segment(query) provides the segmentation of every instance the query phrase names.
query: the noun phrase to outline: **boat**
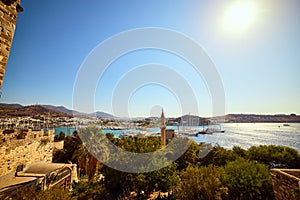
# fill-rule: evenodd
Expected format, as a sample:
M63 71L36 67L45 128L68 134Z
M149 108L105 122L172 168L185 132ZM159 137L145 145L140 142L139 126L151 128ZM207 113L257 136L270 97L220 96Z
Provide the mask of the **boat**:
M207 134L220 133L224 133L225 131L226 130L216 129L207 128L206 130L200 131L195 135L198 136L199 134L203 135Z
M222 129L220 124L214 124L214 126L218 126L218 128L210 128L208 125L208 128L204 130L198 132L197 135L200 134L207 134L220 133L224 133L225 131L226 130Z
M214 133L224 133L225 131L226 130L222 129L221 124L216 123L212 124L209 124L209 122L207 122L207 127L208 128L204 129L204 120L202 123L203 130L200 130L200 132L198 128L198 131L195 129L186 130L184 127L185 126L182 126L184 130L180 132L178 127L178 133L181 135L194 137L194 136L198 137L198 135L205 135L209 134L210 135ZM187 122L190 122L192 120L188 119ZM188 123L188 124L189 125L191 123ZM185 122L187 121L182 121Z
M196 136L197 138L198 134L198 133L193 132L189 132L185 131L187 132L181 132L178 134L185 136L189 136L191 137Z
M282 125L284 126L289 126L291 125L286 123L284 124Z

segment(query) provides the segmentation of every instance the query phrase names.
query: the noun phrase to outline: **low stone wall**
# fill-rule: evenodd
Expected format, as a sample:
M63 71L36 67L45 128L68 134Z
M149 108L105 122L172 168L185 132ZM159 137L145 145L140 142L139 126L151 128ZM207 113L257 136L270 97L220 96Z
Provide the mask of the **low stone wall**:
M300 186L300 169L271 169L271 173L273 186L276 200L300 200L300 194L299 196Z
M36 131L29 130L25 131L19 131L15 130L14 132L6 134L0 132L1 141L0 144L0 176L7 174L16 170L17 166L22 164L27 165L39 161L51 162L54 148L54 130L49 130L44 133L44 130Z

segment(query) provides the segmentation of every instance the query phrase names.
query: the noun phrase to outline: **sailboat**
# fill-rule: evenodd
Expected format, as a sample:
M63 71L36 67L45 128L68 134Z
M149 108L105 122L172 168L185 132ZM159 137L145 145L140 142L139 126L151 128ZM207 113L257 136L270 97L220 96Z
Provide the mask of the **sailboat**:
M198 132L197 135L198 137L198 134L208 134L219 133L223 133L226 131L222 129L220 124L214 124L215 126L217 125L220 127L218 128L210 128L209 126L210 126L208 122L208 126L206 129Z
M184 120L184 116L181 117L181 121L180 123L183 130L182 132L179 132L179 128L178 127L178 131L180 135L191 136L197 136L197 132L196 134L195 131L190 128L190 127L194 125L193 122L193 120L191 118L190 112L189 115L186 115L187 119ZM189 127L187 130L186 127Z

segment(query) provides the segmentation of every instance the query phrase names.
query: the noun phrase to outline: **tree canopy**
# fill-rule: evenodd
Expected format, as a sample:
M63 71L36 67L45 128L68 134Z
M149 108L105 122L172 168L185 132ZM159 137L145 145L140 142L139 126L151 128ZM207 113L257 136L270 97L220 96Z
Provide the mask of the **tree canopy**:
M155 193L164 193L168 196L158 196L157 199L270 199L274 199L274 195L269 168L275 167L290 168L299 168L299 153L294 149L288 147L269 145L253 146L247 150L240 147L236 146L231 149L226 149L217 145L213 146L204 143L198 144L192 141L184 154L180 156L173 164L155 171L144 173L129 173L116 170L101 164L89 151L91 147L86 147L79 136L82 132L87 136L94 137L93 145L99 146L100 152L105 152L108 160L121 159L123 164L131 163L127 157L115 158L109 155L109 151L106 153L105 146L102 142L104 136L108 138L113 144L125 150L137 153L141 153L154 152L162 148L159 137L139 137L115 138L113 134L104 134L95 127L90 127L80 130L81 132L64 138L64 150L55 152L54 161L77 163L81 171L81 176L86 175L89 179L83 179L78 184L74 184L74 189L71 196L78 199L116 199L121 198L140 199L144 199ZM165 159L170 160L174 159L176 155L176 149L181 147L174 146L169 151ZM100 180L94 178L101 174L105 178ZM95 137L91 134L96 133L101 137Z

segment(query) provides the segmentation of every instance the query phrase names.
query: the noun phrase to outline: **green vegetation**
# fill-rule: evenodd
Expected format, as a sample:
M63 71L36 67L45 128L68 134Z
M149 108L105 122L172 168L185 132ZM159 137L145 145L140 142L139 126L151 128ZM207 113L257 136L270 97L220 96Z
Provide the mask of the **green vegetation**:
M174 199L184 199L205 200L221 200L223 196L223 198L227 197L228 191L227 187L222 182L224 175L223 169L212 165L207 166L209 167L199 167L201 168L193 167L188 167L180 173L181 181L176 187L173 195Z
M257 147L254 146L248 149L248 158L252 160L255 160L262 163L273 166L277 167L294 168L300 168L300 156L297 150L287 147L271 145L267 146L266 145L262 145Z
M84 145L76 131L72 136L69 136L65 137L63 150L58 150L54 152L53 158L53 162L62 163L70 163L68 162L76 163L79 169L80 169L79 174L83 176L87 175L89 179L92 179L98 169L100 164L96 158L92 155L89 152ZM84 130L82 131L87 131L91 129L90 127L89 129Z
M36 189L37 188L31 187L30 188L18 190L16 194L17 195L14 195L12 199L17 200L59 200L76 200L77 198L71 196L68 191L61 190L60 188L55 188L50 190L42 191L37 192Z
M272 183L271 176L270 177L268 166L251 161L240 158L236 160L228 163L224 168L225 173L224 180L225 185L228 187L229 195L229 199L251 200L258 199L263 199L265 200L270 199L274 199Z
M171 165L153 172L135 174L118 171L100 164L87 150L76 133L74 135L65 137L64 142L64 150L55 152L54 161L61 162L66 162L70 161L78 164L80 171L81 181L73 185L73 190L69 196L75 199L122 199L126 198L135 199L146 199L155 193L158 199L242 199L274 199L273 190L270 173L270 168L275 166L284 168L293 167L299 168L300 155L296 150L288 147L276 146L272 145L268 146L264 145L250 148L246 150L236 146L231 150L218 146L214 146L192 142L187 151ZM156 137L141 138L137 137L120 138L116 138L111 134L107 134L106 137L117 146L126 150L138 153L152 152L161 148L160 143L160 138ZM94 127L90 127L81 131L87 135L92 131L101 134L101 131ZM171 159L174 152L170 152L166 159ZM127 160L124 158L124 165ZM101 180L100 174L104 177ZM158 195L163 192L165 195ZM298 195L298 190L294 195Z
M82 182L74 183L73 186L73 191L71 192L71 196L75 199L79 200L96 199L107 199L109 196L109 194L104 185L93 181L86 182L84 181L80 181Z
M60 135L55 135L54 140L55 142L62 141L65 139L65 133L61 131L59 134Z

